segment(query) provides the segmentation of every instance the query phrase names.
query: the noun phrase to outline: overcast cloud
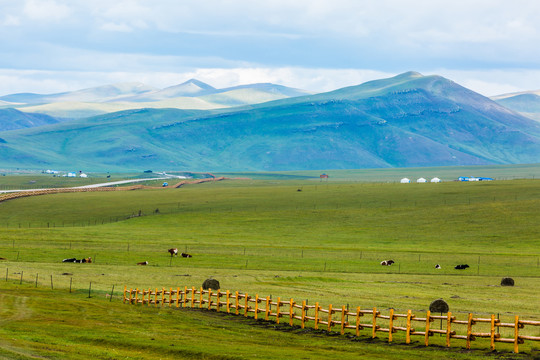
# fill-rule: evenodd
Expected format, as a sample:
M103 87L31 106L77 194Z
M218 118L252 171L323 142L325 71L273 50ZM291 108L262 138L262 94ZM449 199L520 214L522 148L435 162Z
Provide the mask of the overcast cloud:
M118 82L141 82L158 87L172 86L193 77L217 87L259 82L272 82L316 92L330 90L412 70L427 74L439 74L486 95L540 88L540 1L520 0L458 1L422 0L376 0L372 1L350 0L268 0L264 2L247 0L153 0L103 0L0 0L0 95L18 92L52 93Z

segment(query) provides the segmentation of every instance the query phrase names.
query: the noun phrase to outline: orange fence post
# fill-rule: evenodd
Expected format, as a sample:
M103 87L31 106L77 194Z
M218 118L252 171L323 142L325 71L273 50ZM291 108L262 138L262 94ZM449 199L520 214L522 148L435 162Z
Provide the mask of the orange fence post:
M248 316L249 304L249 297L247 293L243 296L245 296L245 300L244 315L246 317Z
M450 347L450 341L452 332L451 332L452 314L453 313L449 312L447 314L447 322L446 341L446 346L449 347Z
M211 301L212 293L212 289L209 289L208 292L208 310L211 310L212 300Z
M360 324L360 320L361 312L360 314L361 308L358 306L356 310L356 334L357 338L359 336Z
M177 287L176 298L176 308L180 307L179 306L180 293L180 289L181 288Z
M220 311L221 303L220 299L221 297L221 293L219 288L217 291L216 297L217 297L216 311L218 312Z
M169 290L169 307L171 307L172 299L172 287L170 287Z
M376 334L377 324L376 326L377 318L377 311L375 306L373 309L372 330L372 338L376 338Z
M265 319L267 321L269 320L270 306L270 298L268 295L266 298Z
M390 309L389 322L389 329L388 342L391 343L393 339L393 330L394 310L393 308Z
M315 326L315 330L318 330L319 318L318 316L319 312L319 306L317 301L315 304L315 312L314 316Z
M237 290L235 293L236 302L235 303L235 314L238 315L239 315L239 293Z
M192 287L191 294L191 308L195 307L194 306L195 298L195 287Z
M346 308L345 305L342 306L341 319L341 335L344 335L346 323L345 325Z
M165 289L166 288L162 287L162 293L161 302L161 306L163 306L165 302Z
M491 339L490 346L490 350L493 351L495 350L495 316L493 313L491 316L491 321L490 326L491 324L490 331L490 341Z
M226 312L229 313L230 313L230 292L228 289L226 292Z
M280 297L277 298L276 316L276 323L279 324L280 322L280 306L281 300L280 302Z
M429 343L429 338L430 320L430 311L428 310L426 314L426 319L425 336L425 346L427 347Z
M289 313L290 317L289 324L291 326L293 326L294 314L294 304L295 304L292 298L290 300L290 306Z
M138 296L139 290L140 289L136 288L134 301L136 305L138 302Z
M125 305L126 300L126 296L127 286L124 287L123 298L123 302ZM131 292L131 289L130 290Z
M186 285L184 289L183 300L183 307L185 308L187 305L187 299L188 289Z
M410 344L410 340L411 340L410 336L411 330L411 323L412 311L409 309L407 313L406 332L406 344Z
M332 308L332 304L329 304L328 314L328 318L327 331L329 332L331 331L332 321L332 312L333 314Z
M259 305L258 307L259 302L259 298L258 294L256 294L255 299L255 308L254 319L256 320L258 319Z
M154 304L156 308L157 306L159 301L158 298L158 290L156 287L155 289Z
M466 349L470 349L470 344L472 335L472 328L473 320L472 322L473 314L471 313L468 314L467 329L467 334L466 345Z
M515 315L514 337L514 353L519 353L518 345L519 343L519 316L517 315Z
M201 286L200 291L199 304L199 308L202 308L203 306L203 289Z
M302 310L301 319L302 317L301 324L301 328L303 329L305 328L305 324L306 308L306 302L304 299L302 302Z

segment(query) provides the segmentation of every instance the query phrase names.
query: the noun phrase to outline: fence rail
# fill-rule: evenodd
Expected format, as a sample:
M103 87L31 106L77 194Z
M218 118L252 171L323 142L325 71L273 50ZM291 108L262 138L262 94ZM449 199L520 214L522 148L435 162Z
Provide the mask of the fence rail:
M371 337L376 338L378 333L388 333L388 342L393 342L393 333L404 332L406 345L410 343L412 335L424 337L425 346L429 346L429 337L438 333L446 336L445 346L450 347L453 339L465 340L465 347L470 350L471 342L479 338L490 338L490 350L494 351L496 342L513 344L513 353L519 353L519 347L525 340L540 341L540 336L520 335L520 330L527 326L540 326L540 321L522 320L516 315L513 322L503 323L493 315L488 318L475 318L470 312L466 320L459 320L449 312L445 315L433 315L428 310L425 317L418 316L409 309L406 314L399 314L390 309L388 315L384 315L375 308L365 310L358 307L350 311L348 306L334 307L330 304L326 310L317 303L308 306L306 299L299 304L292 299L283 300L279 297L274 300L269 296L261 297L257 294L251 295L234 292L191 287L162 289L128 289L124 286L123 303L151 306L188 307L220 311L248 317L252 312L254 319L274 320L278 324L287 322L291 327L296 319L303 330L308 322L313 322L314 329L326 330L330 333L335 326L343 336L347 330L354 330L356 336L360 336L360 330L371 329ZM502 328L513 328L513 337L503 337L495 329ZM490 330L486 332L474 331L473 327L480 323L487 323ZM436 320L446 321L446 329L435 329L430 325ZM404 326L399 326L394 322L399 319L405 320ZM378 324L379 319L384 320L388 327ZM458 334L454 325L458 325L463 332ZM416 324L421 328L415 329Z

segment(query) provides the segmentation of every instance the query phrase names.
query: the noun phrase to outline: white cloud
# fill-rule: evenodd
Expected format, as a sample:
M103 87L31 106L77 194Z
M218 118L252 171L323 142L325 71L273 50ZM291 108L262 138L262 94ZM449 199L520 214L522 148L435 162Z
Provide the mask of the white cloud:
M1 21L0 19L0 26L19 26L21 23L20 18L16 16L7 14Z
M155 86L168 86L195 77L219 87L256 82L273 82L314 91L326 91L409 70L440 74L484 94L539 88L540 40L540 1L520 0L456 0L449 2L445 0L388 0L368 1L346 0L269 0L265 1L239 0L157 0L150 2L146 0L24 0L18 1L0 0L2 11L0 15L0 68L42 70L38 75L15 70L0 87L0 93L19 91L63 91L67 87L87 87L115 81L142 81Z
M27 0L24 5L23 12L27 17L33 20L39 20L56 21L61 20L68 17L72 13L69 7L63 4L60 4L55 1L51 0Z
M125 32L132 32L133 28L126 24L122 23L120 24L114 23L108 22L110 23L105 23L101 25L101 29L106 31Z

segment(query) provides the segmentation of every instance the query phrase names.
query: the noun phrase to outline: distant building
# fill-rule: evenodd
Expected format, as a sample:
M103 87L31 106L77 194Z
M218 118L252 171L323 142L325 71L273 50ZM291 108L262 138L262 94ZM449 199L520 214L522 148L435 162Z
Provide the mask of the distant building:
M430 182L434 183L438 183L441 182L441 179L437 177L435 177L431 179Z
M491 181L495 180L493 178L485 177L459 177L458 180L461 181L469 182L474 181Z
M83 173L82 172L79 176L82 178L86 178L89 176L87 174Z
M417 179L417 181L415 182L420 183L426 183L427 181L426 179L421 177L422 178Z
M410 179L406 178L402 178L400 181L400 183L409 183L411 182Z
M326 174L324 173L320 175L320 179L322 180L323 179L327 179L330 177Z

